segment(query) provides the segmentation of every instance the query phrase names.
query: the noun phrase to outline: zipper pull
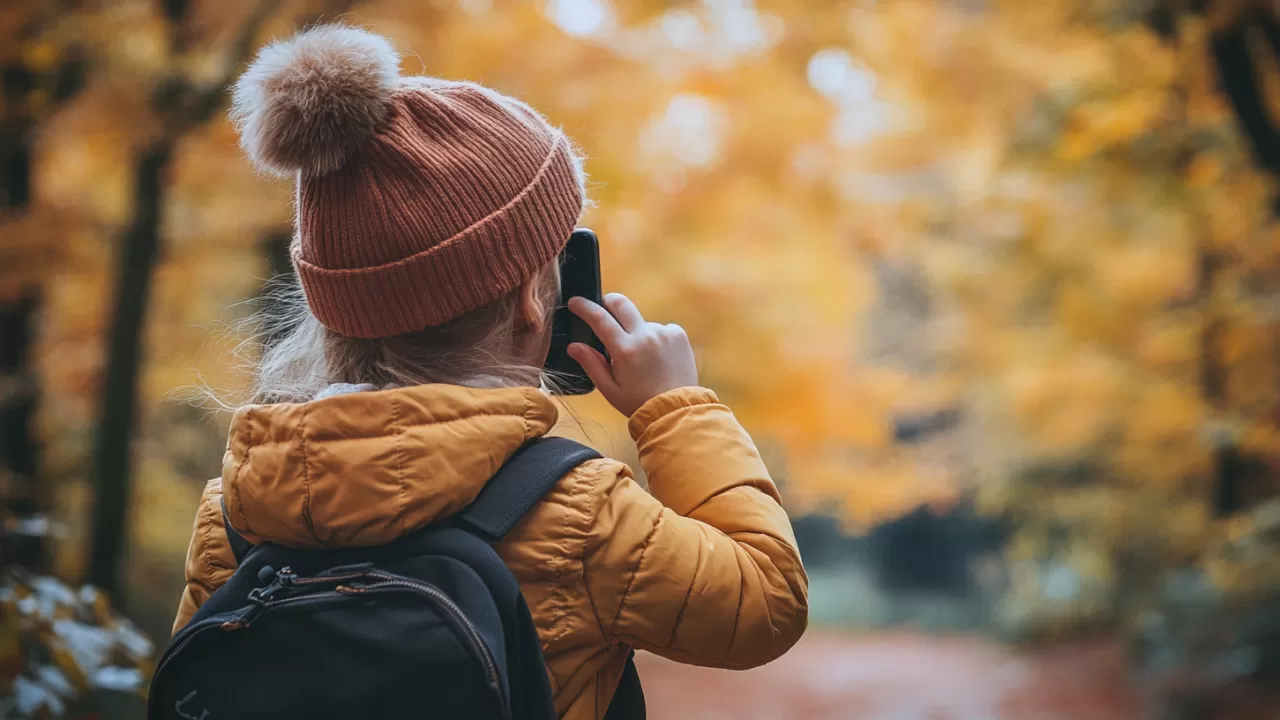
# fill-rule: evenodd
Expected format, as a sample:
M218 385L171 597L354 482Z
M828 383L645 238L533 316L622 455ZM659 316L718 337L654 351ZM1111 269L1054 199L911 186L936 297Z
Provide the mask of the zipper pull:
M275 593L286 587L291 587L298 577L290 567L285 567L274 574L274 578L267 586L253 589L248 595L248 599L255 604L266 604ZM259 578L263 580L270 575L271 568L267 565L259 573Z
M266 584L275 577L276 573L275 569L269 565L265 565L259 569L257 576L259 583Z

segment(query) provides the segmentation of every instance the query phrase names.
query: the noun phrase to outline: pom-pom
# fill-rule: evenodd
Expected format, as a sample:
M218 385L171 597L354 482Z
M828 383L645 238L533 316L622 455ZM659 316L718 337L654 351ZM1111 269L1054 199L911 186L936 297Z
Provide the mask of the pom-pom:
M380 127L392 111L391 97L399 78L399 55L382 36L344 25L329 25L306 30L286 40L275 42L263 48L234 86L231 116L240 131L241 146L262 171L286 177L298 172L311 176L322 175L341 168Z

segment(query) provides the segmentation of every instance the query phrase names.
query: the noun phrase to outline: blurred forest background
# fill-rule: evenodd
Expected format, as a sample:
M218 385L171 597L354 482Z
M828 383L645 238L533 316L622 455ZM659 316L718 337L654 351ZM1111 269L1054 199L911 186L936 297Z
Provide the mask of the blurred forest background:
M1118 648L1149 712L1197 719L1242 702L1240 717L1280 717L1250 694L1280 678L1280 235L1274 174L1280 171L1280 29L1275 3L1244 0L448 0L6 0L0 8L0 477L5 575L0 594L0 681L49 708L92 687L129 689L146 677L150 647L95 591L67 589L90 581L158 642L168 635L197 496L219 467L227 418L192 405L175 388L236 388L233 323L260 307L268 278L287 272L291 185L257 177L237 150L224 88L261 43L309 22L340 19L385 33L405 54L404 71L476 80L532 103L586 150L594 207L583 222L601 235L606 288L629 293L649 315L685 325L700 352L705 376L758 439L785 492L814 582L813 613L817 627L982 631L1007 642L1058 646L1099 635ZM634 459L621 419L590 397L574 404L587 440L623 459Z

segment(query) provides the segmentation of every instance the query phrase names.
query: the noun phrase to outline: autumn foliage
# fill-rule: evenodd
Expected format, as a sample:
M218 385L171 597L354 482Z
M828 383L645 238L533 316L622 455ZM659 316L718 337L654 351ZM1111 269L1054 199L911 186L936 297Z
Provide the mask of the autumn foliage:
M219 469L220 427L171 392L190 385L236 386L220 331L250 311L266 277L279 270L290 219L290 186L256 176L236 149L221 87L253 47L306 21L338 18L384 32L405 53L405 71L477 80L530 102L563 127L587 153L593 207L584 222L602 236L605 285L630 294L649 315L685 325L699 350L706 378L760 440L794 510L835 513L857 531L928 505L945 509L965 497L1012 523L1000 620L1006 629L1030 635L1126 622L1161 604L1172 572L1192 572L1228 607L1255 607L1280 587L1276 561L1280 399L1280 240L1272 181L1222 87L1217 42L1261 11L1254 2L1211 3L1207 12L1132 0L1018 2L726 0L672 3L589 0L329 3L312 0L102 0L63 14L48 3L18 0L0 10L0 63L24 74L21 92L6 89L3 120L29 152L29 198L0 215L0 302L39 298L35 348L43 481L57 488L58 516L70 521L57 568L73 578L85 571L84 536L103 399L122 266L148 212L143 162L159 162L160 202L150 217L157 246L147 268L130 472L127 576L143 588L133 606L160 613L170 605L200 483ZM1280 120L1280 69L1264 34L1241 34L1269 114ZM623 423L592 398L577 405L577 432L626 457Z

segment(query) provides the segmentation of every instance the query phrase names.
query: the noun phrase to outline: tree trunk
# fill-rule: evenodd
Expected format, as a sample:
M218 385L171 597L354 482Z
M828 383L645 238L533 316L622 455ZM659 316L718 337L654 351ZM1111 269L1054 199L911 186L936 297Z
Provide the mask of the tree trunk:
M172 152L168 143L161 143L143 154L136 169L134 220L124 235L116 284L112 327L107 343L107 365L104 376L99 425L93 459L93 471L96 475L90 570L90 581L114 597L118 594L119 565L127 539L129 501L131 496L130 472L133 434L137 412L137 390L142 358L143 327L154 267L157 261L165 173Z

